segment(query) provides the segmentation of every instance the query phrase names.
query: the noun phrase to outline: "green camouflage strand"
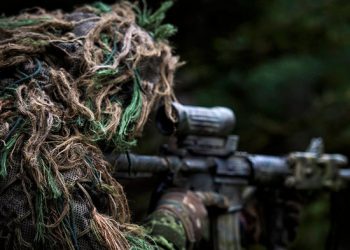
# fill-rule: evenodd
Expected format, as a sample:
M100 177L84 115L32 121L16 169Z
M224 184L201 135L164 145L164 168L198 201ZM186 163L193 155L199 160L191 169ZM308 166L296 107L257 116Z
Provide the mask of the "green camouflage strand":
M17 20L9 18L1 18L0 21L0 28L5 29L13 29L24 26L30 26L39 24L45 21L51 20L50 19L50 17L40 17L42 18L32 19L21 19Z
M0 155L1 153L1 160L0 164L1 166L0 171L0 175L1 177L5 177L7 174L7 165L8 155L9 155L19 136L19 134L15 134L15 135L11 137L9 141L5 144L4 148L2 149Z
M170 24L161 24L165 18L165 13L173 6L173 1L166 1L162 3L158 10L152 13L147 7L146 1L143 0L143 7L142 11L139 7L135 6L135 10L137 14L137 23L142 27L147 30L152 34L155 39L166 39L175 34L177 31L176 27Z
M139 74L136 69L135 71L134 69L134 77L133 94L131 102L126 108L122 115L122 116L117 134L116 141L116 145L120 146L121 149L125 149L136 144L136 140L128 141L127 138L126 138L132 128L133 123L138 119L142 111L142 97L140 85L141 80Z

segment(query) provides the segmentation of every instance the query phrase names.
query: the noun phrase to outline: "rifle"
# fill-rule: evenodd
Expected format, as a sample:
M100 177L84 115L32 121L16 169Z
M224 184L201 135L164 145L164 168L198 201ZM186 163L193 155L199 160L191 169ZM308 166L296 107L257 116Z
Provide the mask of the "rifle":
M285 188L297 190L314 190L327 189L332 191L339 190L350 180L350 170L345 168L348 159L343 155L337 154L325 154L322 139L318 138L312 139L309 148L304 152L293 152L283 156L257 155L237 151L238 141L238 136L230 134L235 124L235 116L233 111L224 107L208 108L182 105L174 102L172 106L176 119L172 120L166 116L164 106L159 109L156 116L156 124L162 134L170 136L176 140L163 146L161 156L151 156L131 154L112 154L106 155L106 159L115 167L115 176L134 178L162 174L166 174L172 186L198 191L214 191L228 197L230 201L230 206L228 210L211 218L212 224L212 239L214 243L214 248L220 250L241 250L241 242L238 213L244 205L245 199L243 189L248 186Z

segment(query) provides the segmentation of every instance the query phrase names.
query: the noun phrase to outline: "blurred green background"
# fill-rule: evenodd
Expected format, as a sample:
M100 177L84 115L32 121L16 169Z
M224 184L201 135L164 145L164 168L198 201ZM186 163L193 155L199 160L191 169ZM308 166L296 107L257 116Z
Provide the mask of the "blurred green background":
M312 137L319 136L324 138L327 151L342 153L349 156L350 138L350 1L332 0L201 0L178 0L168 14L168 21L178 26L178 32L172 39L175 50L187 64L177 72L176 91L181 101L187 104L210 106L224 105L233 108L237 117L237 126L234 132L240 135L240 149L255 153L283 154L289 151L305 149ZM345 194L334 198L327 194L316 194L311 196L302 215L302 222L297 241L291 249L322 250L329 244L331 208L334 223L338 229L333 228L333 237L346 238L346 225L340 230L340 221L349 221L344 207L349 207ZM342 246L343 239L336 239L337 243L332 243L334 249L350 249L350 245ZM338 211L344 213L335 216Z
M350 140L350 68L350 1L346 0L177 0L168 15L167 21L178 27L178 33L170 40L176 51L186 63L178 72L176 82L176 94L183 103L208 106L228 106L235 111L237 118L237 126L234 132L240 135L240 149L255 153L283 154L289 151L305 149L311 137L320 136L324 138L327 151L341 153L349 156ZM339 198L321 194L311 196L306 209L303 214L303 221L297 242L291 249L324 249L329 235L331 210L333 216L339 211L344 213L335 218L337 225L347 225L342 215L347 214L346 192ZM57 8L71 9L74 4L93 2L81 0L32 0L24 1L1 2L1 11L7 14L15 13L24 8L37 5L52 9ZM159 141L143 139L143 143L151 151L158 145ZM149 5L154 8L159 6L161 0L149 0ZM347 238L345 228L338 231L343 233L342 237ZM337 204L336 208L331 208L330 204ZM349 246L335 249L350 249ZM114 0L107 0L108 4Z

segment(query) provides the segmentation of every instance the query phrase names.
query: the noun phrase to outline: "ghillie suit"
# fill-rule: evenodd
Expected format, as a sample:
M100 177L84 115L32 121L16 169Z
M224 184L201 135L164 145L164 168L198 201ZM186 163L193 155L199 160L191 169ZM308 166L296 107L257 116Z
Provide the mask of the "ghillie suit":
M2 248L15 249L116 249L143 249L147 247L139 228L128 223L130 218L127 202L122 187L110 174L110 170L100 149L100 145L109 145L122 152L135 143L135 136L139 135L153 106L160 101L166 104L170 113L170 103L173 99L173 74L177 64L177 58L172 56L170 47L161 38L173 32L171 26L159 25L170 2L165 3L159 10L152 14L147 11L140 11L130 3L122 2L111 7L101 4L82 7L69 14L60 11L48 12L41 9L33 9L14 17L0 19L0 151L0 232ZM152 30L146 32L139 24Z

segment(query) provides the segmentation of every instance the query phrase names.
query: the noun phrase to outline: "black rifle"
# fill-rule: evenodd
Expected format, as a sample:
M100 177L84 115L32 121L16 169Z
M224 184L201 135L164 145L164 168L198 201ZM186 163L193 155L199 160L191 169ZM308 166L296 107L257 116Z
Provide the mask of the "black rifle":
M235 124L235 116L232 110L222 107L207 108L182 105L178 103L173 103L173 109L176 117L175 121L166 117L164 108L160 108L156 117L157 126L162 134L175 136L176 142L165 145L161 156L152 156L129 154L110 154L105 157L116 169L115 175L133 178L137 176L146 176L167 173L171 176L171 185L177 187L199 191L214 191L227 196L230 200L230 208L223 214L218 215L214 220L214 226L212 238L215 248L219 250L235 250L240 249L240 233L238 216L236 212L241 210L244 202L243 188L249 185L267 187L281 187L299 190L313 190L324 189L337 190L343 186L346 181L350 179L350 170L343 168L347 163L347 158L339 154L324 154L322 140L318 138L312 140L307 151L303 152L294 152L284 156L255 155L237 151L238 137L230 134Z

